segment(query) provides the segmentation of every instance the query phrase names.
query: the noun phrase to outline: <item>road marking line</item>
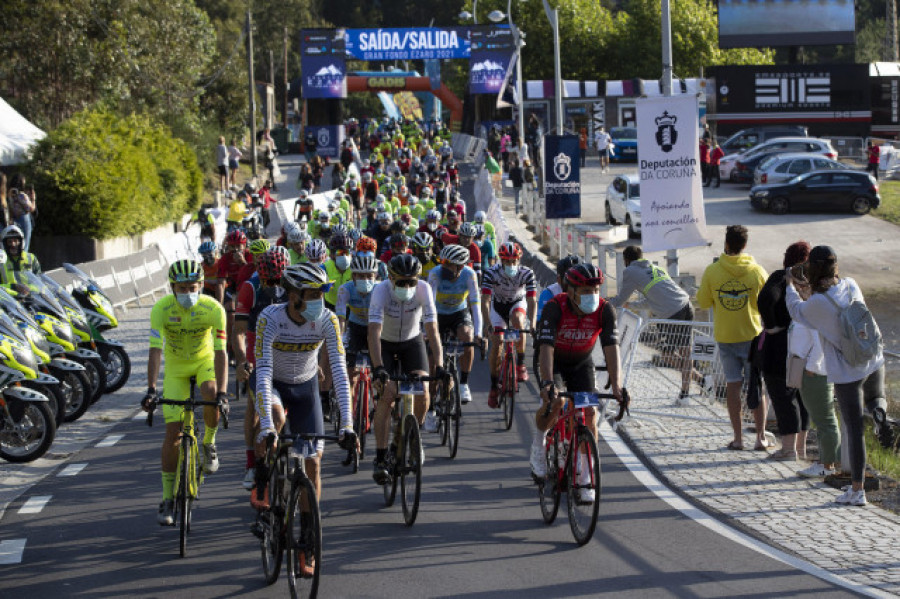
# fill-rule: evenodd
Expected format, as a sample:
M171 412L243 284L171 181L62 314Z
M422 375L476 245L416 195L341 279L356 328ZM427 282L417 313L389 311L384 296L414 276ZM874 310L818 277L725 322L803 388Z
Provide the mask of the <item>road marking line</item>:
M96 448L110 447L114 445L124 437L124 435L110 435L95 445Z
M26 539L14 539L10 540L0 541L0 565L11 565L21 563L24 550L26 543Z
M71 464L69 465L58 473L57 476L74 476L81 472L87 465L85 462L80 464Z
M686 516L715 533L778 561L833 584L867 596L885 599L896 596L874 587L863 585L834 574L813 564L770 546L720 521L675 493L656 477L631 450L621 437L604 420L599 427L601 436L613 450L621 461L637 479L641 483L666 503Z
M45 496L34 496L27 500L18 511L18 514L22 515L29 514L35 514L40 513L53 496L47 495Z

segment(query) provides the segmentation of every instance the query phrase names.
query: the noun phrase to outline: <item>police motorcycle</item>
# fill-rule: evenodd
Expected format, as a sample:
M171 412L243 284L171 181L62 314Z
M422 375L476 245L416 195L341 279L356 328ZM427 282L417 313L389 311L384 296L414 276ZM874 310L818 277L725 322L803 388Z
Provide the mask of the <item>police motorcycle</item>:
M128 381L131 371L130 358L123 343L115 339L103 337L103 333L118 327L118 321L111 301L98 284L80 269L70 263L63 263L63 269L76 277L71 294L84 311L91 329L92 337L97 346L97 350L106 367L106 393L115 393Z

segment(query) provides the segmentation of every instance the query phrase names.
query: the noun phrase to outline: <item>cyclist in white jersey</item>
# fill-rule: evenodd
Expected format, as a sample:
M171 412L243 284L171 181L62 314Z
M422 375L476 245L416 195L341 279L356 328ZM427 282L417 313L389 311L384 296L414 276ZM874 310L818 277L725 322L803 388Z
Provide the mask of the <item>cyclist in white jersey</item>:
M435 361L435 376L444 376L442 349L437 327L436 309L430 286L418 278L422 266L412 254L400 254L391 259L388 270L390 279L375 285L369 307L368 342L373 374L380 397L376 407L375 423L376 453L373 476L377 484L382 485L390 478L385 462L390 434L392 405L397 395L397 386L395 382L386 383L399 361L401 374L426 376L428 371L428 360L420 323L424 323L425 333ZM423 396L415 398L414 411L421 426L428 406L428 385Z

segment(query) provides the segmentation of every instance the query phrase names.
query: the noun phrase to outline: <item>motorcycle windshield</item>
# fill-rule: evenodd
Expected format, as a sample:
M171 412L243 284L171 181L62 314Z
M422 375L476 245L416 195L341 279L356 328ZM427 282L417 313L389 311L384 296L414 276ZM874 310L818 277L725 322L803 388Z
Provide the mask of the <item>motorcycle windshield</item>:
M14 273L17 280L22 284L26 285L30 289L35 306L38 311L46 311L65 322L68 322L67 314L53 292L43 280L42 278L29 271L20 271Z

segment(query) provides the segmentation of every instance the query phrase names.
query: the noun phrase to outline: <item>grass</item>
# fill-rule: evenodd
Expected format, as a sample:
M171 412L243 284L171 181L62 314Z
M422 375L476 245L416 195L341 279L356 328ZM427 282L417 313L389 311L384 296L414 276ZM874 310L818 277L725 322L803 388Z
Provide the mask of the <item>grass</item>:
M872 215L883 220L900 225L900 181L879 181L879 186L882 203L878 210L872 212Z

